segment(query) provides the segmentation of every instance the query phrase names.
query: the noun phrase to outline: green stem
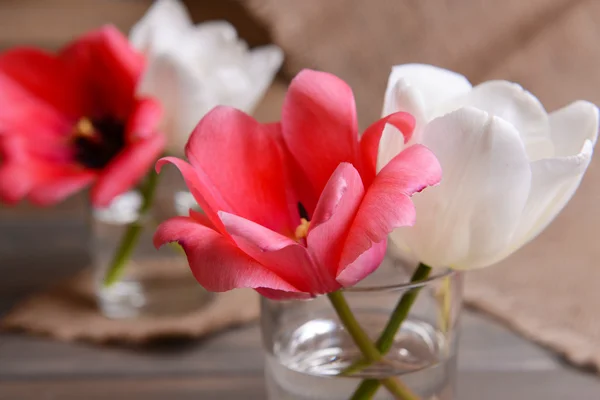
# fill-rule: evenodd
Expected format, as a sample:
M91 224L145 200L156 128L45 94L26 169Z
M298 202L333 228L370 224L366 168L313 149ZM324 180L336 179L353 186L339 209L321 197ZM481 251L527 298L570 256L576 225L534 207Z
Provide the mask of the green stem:
M377 350L381 355L385 355L391 348L393 344L395 336L401 325L406 318L416 299L422 287L418 287L405 293L401 298L393 311L389 321L377 341ZM382 382L372 379L367 379L362 382L356 390L352 398L354 400L365 399L369 399L373 397L379 388ZM427 279L431 273L431 268L425 264L420 263L411 278L410 282L415 283ZM365 360L359 360L351 365L342 372L343 375L349 375L358 372L370 364L365 364Z
M394 342L395 336L401 325L406 318L418 295L422 287L418 287L408 291L403 295L393 311L389 321L381 335L377 341L377 348L381 354L386 354L391 348ZM415 283L427 279L429 276L432 268L424 264L420 263L411 278L411 283Z
M354 316L341 291L338 291L327 294L340 320L365 358L371 362L375 362L381 360L382 356ZM412 393L409 389L396 379L389 377L381 380L381 382L397 399L406 400L419 400L417 396ZM353 397L354 400L360 400L366 397Z
M107 271L103 283L106 288L117 282L124 271L128 261L135 248L143 229L143 223L141 221L149 210L153 202L158 181L158 175L155 171L151 170L148 175L145 183L141 189L142 198L143 198L141 206L138 212L138 218L128 226L126 231Z
M353 394L350 400L354 400L369 399L373 397L376 393L380 386L380 382L375 379L365 379L358 387Z

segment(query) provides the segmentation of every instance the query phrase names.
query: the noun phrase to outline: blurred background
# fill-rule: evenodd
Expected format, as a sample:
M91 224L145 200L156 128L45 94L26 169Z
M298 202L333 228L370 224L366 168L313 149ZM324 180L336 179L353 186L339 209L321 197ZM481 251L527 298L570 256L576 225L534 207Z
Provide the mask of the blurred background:
M280 77L289 78L302 68L309 67L329 71L348 81L355 90L362 124L378 116L390 66L398 63L417 62L434 64L463 73L474 83L495 78L501 78L518 82L537 95L550 112L573 99L582 98L598 103L600 48L597 44L600 32L597 20L600 13L600 4L593 0L506 0L502 2L491 0L302 0L189 0L185 2L195 22L216 19L227 19L236 27L240 36L253 46L274 42L286 52L286 62ZM88 30L106 23L112 23L125 33L142 16L152 2L148 0L1 0L0 5L0 48L29 44L53 49Z

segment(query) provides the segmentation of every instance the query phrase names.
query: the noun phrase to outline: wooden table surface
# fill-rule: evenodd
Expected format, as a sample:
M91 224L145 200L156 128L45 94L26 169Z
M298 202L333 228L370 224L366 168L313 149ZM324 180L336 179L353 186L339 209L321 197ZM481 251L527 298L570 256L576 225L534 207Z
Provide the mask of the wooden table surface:
M224 399L264 399L263 368L258 326L253 324L199 341L161 343L150 347L138 348L111 346L102 347L80 343L61 343L48 339L13 333L0 333L0 400L41 399L46 400L143 399L196 400ZM517 336L485 316L466 310L462 322L463 330L460 347L458 390L458 399L463 400L568 400L600 400L600 381L595 375L565 366L557 356ZM73 218L72 210L81 206L81 199L74 199L51 213L0 209L0 316L22 297L76 271L86 263L86 228L80 218Z

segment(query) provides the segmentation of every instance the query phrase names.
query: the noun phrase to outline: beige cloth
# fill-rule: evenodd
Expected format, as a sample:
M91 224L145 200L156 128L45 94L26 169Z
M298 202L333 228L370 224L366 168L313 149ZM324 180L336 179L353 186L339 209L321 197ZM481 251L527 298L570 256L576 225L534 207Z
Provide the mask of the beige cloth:
M600 104L600 24L600 2L591 0L460 0L450 1L428 0L240 0L268 25L275 42L286 51L288 76L303 68L309 67L332 72L349 82L355 91L362 127L379 116L390 66L398 63L417 62L431 63L462 72L474 83L495 78L517 81L537 95L549 111L581 97ZM500 265L468 274L466 292L467 304L489 312L519 332L563 354L576 364L600 367L600 246L598 242L600 235L600 157L596 156L579 192L563 213L540 237Z
M275 42L286 51L286 72L290 77L303 68L314 68L334 73L344 79L353 87L357 100L361 126L367 125L380 115L385 87L391 66L402 63L415 62L431 63L463 73L474 83L493 78L500 78L518 81L538 96L550 111L577 97L600 103L600 47L597 42L600 32L600 3L592 0L455 0L451 1L429 0L239 0L267 25Z
M142 317L131 319L109 319L101 315L96 308L91 276L88 270L44 292L38 293L16 306L0 323L1 328L9 330L19 330L48 336L65 341L83 340L99 343L109 342L142 343L166 337L201 337L228 328L255 320L259 314L258 294L251 290L237 290L215 295L205 306L186 314L175 316Z

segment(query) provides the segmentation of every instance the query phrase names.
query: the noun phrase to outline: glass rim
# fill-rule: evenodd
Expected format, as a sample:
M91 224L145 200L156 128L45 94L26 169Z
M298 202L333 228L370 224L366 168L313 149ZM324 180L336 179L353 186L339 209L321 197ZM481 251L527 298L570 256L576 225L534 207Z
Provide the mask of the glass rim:
M385 291L406 291L426 286L432 282L448 277L457 275L459 271L448 268L444 268L441 272L432 271L435 272L426 279L415 282L391 283L393 284L379 285L353 286L341 289L345 292L354 293L380 292Z

